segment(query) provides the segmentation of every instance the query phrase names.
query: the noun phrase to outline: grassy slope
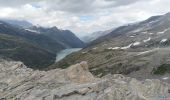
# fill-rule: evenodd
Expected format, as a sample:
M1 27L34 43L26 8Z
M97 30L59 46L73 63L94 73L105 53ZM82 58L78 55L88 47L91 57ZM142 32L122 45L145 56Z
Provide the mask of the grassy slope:
M26 41L25 39L9 35L4 34L0 34L0 55L4 56L5 57L10 58L12 59L21 61L28 66L33 68L40 69L44 68L49 65L53 63L55 59L55 54L52 53L44 49L43 49L36 45Z

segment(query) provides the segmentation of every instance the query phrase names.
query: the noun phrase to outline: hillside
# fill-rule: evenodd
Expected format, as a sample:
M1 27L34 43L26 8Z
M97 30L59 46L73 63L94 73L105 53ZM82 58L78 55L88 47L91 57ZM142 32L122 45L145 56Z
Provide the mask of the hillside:
M14 60L21 61L28 66L32 68L39 69L45 68L46 67L55 62L55 59L56 53L62 50L67 48L80 47L80 48L84 46L84 43L79 39L72 33L70 31L68 32L63 33L59 32L51 33L53 31L49 31L48 33L43 32L38 33L34 31L31 31L27 29L23 29L22 27L15 27L15 26L1 21L0 24L0 39L1 43L0 46L1 56L2 56L13 59ZM65 34L65 37L68 33L69 38L62 37L59 35L64 34ZM51 35L52 34L56 35L55 37ZM53 29L48 29L51 30Z
M57 40L62 43L64 43L62 44L69 48L80 48L85 46L84 42L79 39L75 34L68 30L63 30L59 29L56 27L55 26L50 28L39 27L33 26L34 27L30 27L29 29L38 33L40 33L44 35L53 39L53 40Z
M28 42L25 40L21 38L4 34L0 34L0 55L6 58L8 58L13 59L17 61L21 61L23 62L30 67L36 69L42 69L44 67L48 66L54 62L55 58L55 53L52 53L46 50L41 48L42 47L38 47L38 46Z
M59 66L63 68L67 67L72 64L74 64L81 61L88 61L89 65L91 66L90 71L94 74L100 77L104 75L109 73L114 74L122 74L134 77L141 79L150 77L152 78L156 75L163 75L168 76L170 71L169 72L170 56L169 48L170 44L170 15L169 13L161 16L155 16L148 19L144 21L137 23L119 27L107 35L99 38L98 39L94 41L84 49L76 53L70 55L66 57L66 58L52 66L51 65L52 68L59 67Z

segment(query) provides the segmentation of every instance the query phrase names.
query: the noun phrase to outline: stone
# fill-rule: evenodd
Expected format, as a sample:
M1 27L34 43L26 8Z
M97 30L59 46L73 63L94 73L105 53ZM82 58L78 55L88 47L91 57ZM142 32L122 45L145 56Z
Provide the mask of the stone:
M69 67L66 71L66 74L69 79L74 82L79 83L85 83L94 81L95 79L91 73L89 72L87 62L82 62L79 64L73 65Z
M101 78L97 78L92 75L89 71L87 62L83 62L73 65L66 69L56 69L48 71L40 71L36 70L36 71L26 67L22 62L16 62L12 61L0 60L0 100L170 100L170 96L169 91L170 89L169 84L156 79L148 79L140 81L134 78L126 77L120 74L111 75L111 74L105 76Z

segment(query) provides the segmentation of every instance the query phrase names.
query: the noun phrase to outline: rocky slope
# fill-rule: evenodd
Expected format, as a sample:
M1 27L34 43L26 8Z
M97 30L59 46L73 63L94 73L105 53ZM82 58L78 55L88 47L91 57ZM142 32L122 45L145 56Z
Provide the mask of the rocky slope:
M76 53L70 55L58 63L51 67L55 68L56 66L60 67L64 68L81 61L88 61L89 65L91 66L90 71L94 74L100 76L102 76L109 73L114 74L122 74L130 76L141 79L145 79L151 77L151 78L155 77L160 78L169 76L170 71L169 67L170 63L170 48L169 50L170 42L170 13L160 16L155 16L148 19L144 21L137 23L119 27L107 35L98 39L94 41L84 49ZM169 81L168 77L167 81Z
M112 75L108 75L101 78L96 78L89 72L87 63L83 62L73 65L66 69L56 69L48 71L43 71L33 70L26 67L23 63L4 60L2 58L0 61L0 100L169 100L170 96L169 89L170 89L169 84L155 79L148 79L141 81L134 79L136 78L125 77L119 74Z

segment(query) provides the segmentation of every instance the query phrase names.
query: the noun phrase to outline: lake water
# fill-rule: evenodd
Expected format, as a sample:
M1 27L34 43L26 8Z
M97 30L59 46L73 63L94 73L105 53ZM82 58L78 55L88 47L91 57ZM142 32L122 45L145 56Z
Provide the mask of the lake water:
M83 48L70 48L72 49L67 49L63 50L58 53L57 52L56 61L57 62L61 60L67 56L68 55L74 52L76 52L82 49Z

